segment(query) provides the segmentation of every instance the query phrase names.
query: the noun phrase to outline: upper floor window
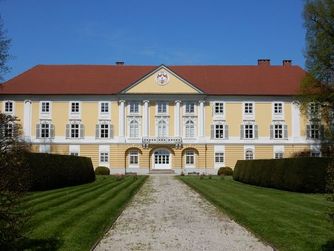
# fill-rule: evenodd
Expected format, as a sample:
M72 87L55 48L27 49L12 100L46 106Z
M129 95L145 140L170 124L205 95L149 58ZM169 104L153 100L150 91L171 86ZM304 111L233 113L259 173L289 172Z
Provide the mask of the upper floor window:
M319 115L320 108L320 104L315 102L311 102L309 105L309 114L311 117L315 117Z
M14 136L14 125L12 123L8 123L3 125L4 127L4 137L6 138L10 138Z
M72 121L71 123L66 125L66 138L70 138L74 139L83 138L84 136L84 125L79 122L81 121Z
M275 102L274 105L274 115L282 115L283 113L283 103L281 102Z
M101 102L100 105L100 110L101 114L104 114L109 113L109 102Z
M273 139L287 139L288 137L287 125L281 124L283 123L276 123L270 126L270 138Z
M138 121L134 120L132 120L129 125L129 137L132 138L138 138L139 136L139 125Z
M5 105L4 103L5 108L5 110L4 108L5 113L13 113L14 109L14 102L12 101L5 101Z
M312 123L308 125L307 124L306 133L306 137L309 139L320 139L322 135L323 126L319 123Z
M215 102L214 111L215 115L223 115L224 113L224 103L222 102Z
M41 123L37 124L36 129L36 138L40 138L44 139L49 138L54 138L54 125L52 124L48 121L41 121Z
M158 137L166 137L168 135L167 130L168 129L167 126L167 122L164 120L160 120L158 123L157 127L157 131Z
M218 123L213 125L212 124L211 133L211 138L216 139L227 139L228 137L228 125L222 123Z
M185 137L187 138L191 138L195 137L195 126L193 121L191 120L187 120L185 124Z
M241 139L254 139L258 137L258 126L254 124L250 123L245 124L241 125L240 131Z
M80 102L71 102L71 113L79 113L80 111Z
M110 123L108 122L104 122L104 121L96 125L96 138L104 139L113 137L112 136L112 127Z
M50 102L46 101L42 101L41 104L41 113L50 113Z
M195 111L195 106L194 102L186 102L185 105L185 113L194 113Z
M130 101L129 108L129 112L132 113L139 113L139 102L133 102L135 101L131 102Z
M159 113L167 113L167 103L165 102L158 102L157 106L158 104L157 111Z
M247 115L251 115L254 113L253 109L254 111L253 103L244 103L244 114Z

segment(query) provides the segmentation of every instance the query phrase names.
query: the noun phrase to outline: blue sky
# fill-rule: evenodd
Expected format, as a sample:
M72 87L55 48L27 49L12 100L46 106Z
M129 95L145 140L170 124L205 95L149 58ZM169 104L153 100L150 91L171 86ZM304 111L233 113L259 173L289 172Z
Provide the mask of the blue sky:
M212 65L255 65L258 58L270 58L273 64L281 64L281 59L292 59L293 63L304 67L305 32L302 18L303 0L186 0L171 0L165 1L139 0L0 0L0 10L8 36L12 41L10 51L12 58L8 64L12 69L10 73L5 75L6 80L38 64L112 64L116 61L123 61L131 65L187 65L191 64Z

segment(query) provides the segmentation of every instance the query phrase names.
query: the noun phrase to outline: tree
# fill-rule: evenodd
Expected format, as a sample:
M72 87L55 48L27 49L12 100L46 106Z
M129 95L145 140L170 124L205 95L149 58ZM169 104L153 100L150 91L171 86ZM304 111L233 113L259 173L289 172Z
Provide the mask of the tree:
M306 32L306 68L308 72L302 84L302 90L301 101L304 107L308 107L309 103L313 102L320 105L321 123L325 123L325 129L324 136L321 141L322 152L329 157L334 157L334 69L334 0L309 0L305 2L304 11L304 17ZM328 199L334 202L334 165L333 160L329 168L328 183L328 189L331 195ZM334 224L334 205L330 211L329 215Z
M8 53L10 42L10 38L9 40L6 36L6 32L4 29L3 22L1 16L0 17L0 80L3 80L3 74L7 73L9 70L9 68L7 64L9 57L9 51Z

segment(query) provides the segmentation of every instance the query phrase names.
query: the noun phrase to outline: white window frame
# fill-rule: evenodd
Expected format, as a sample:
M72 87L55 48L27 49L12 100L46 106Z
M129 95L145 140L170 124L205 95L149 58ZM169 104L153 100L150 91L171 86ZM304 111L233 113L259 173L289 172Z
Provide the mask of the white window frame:
M99 145L99 166L104 166L109 168L110 162L110 149L109 145ZM103 161L105 157L107 158L107 161Z
M284 118L284 102L280 101L276 101L272 103L272 119L275 120L283 120ZM277 105L281 105L281 111L283 112L279 113L276 113L275 110L276 110L275 107Z
M50 101L40 101L40 119L51 119L52 109L52 102ZM43 106L44 104L48 104L49 108L49 111L47 112L43 111Z
M284 153L279 151L275 152L274 153L274 159L280 159L284 158Z
M246 140L252 140L256 139L256 132L255 128L256 124L253 122L244 122L246 123L242 124L243 128L243 139ZM247 126L252 126L252 136L254 137L246 137L246 129ZM251 130L249 129L247 129L247 130Z
M306 134L309 134L305 136L307 137L306 138L310 140L320 140L322 136L321 134L322 132L322 124L320 122L316 121L314 122L309 122L311 123L307 124L307 128L309 125L309 130L306 130ZM317 131L318 136L316 137L312 137L312 131L316 132ZM318 128L316 129L313 127L317 126Z
M214 154L214 160L215 166L221 166L221 167L225 165L225 152L223 151L216 151ZM221 160L222 157L223 159L223 161L216 161L218 160L216 159Z
M213 125L213 139L218 140L227 139L228 137L226 130L227 128L227 124L223 122L215 122ZM218 126L222 126L223 128L222 127L223 133L223 137L216 137L217 133L217 129L216 127Z
M52 127L51 121L40 121L39 126L40 124L40 139L50 139L52 138L51 133L51 125ZM50 137L42 137L42 135L43 129L47 129L47 128L42 128L42 125L48 125L48 132L49 136Z
M226 107L226 103L221 101L214 101L213 104L213 116L217 118L221 118L224 119L225 117L226 110L225 112ZM219 111L217 114L216 110L216 106L218 105L222 105L223 109L223 112L220 113Z
M284 158L284 145L274 145L273 150L273 159L277 159L276 156L276 154L282 154L282 158Z
M186 150L184 156L184 164L186 168L193 168L195 167L196 159L196 154L194 150ZM192 158L193 162L191 163L187 163L188 161L188 157L191 158Z
M80 101L70 101L69 104L69 118L72 119L80 119L81 117L82 109L82 105ZM77 112L72 112L72 104L75 104L73 103L78 103L79 105L79 111Z
M51 153L51 145L49 144L41 144L39 147L39 152L42 153Z
M167 101L158 101L156 105L156 114L161 114L159 115L163 114L161 115L167 115L169 112L169 106ZM161 111L163 112L159 111L159 109L161 105L164 106L165 106L166 110L165 112Z
M184 125L184 136L185 138L190 139L196 138L196 124L194 120L192 119L186 119ZM191 122L193 126L192 136L190 133L190 135L187 133L191 132L189 130L189 128L187 128L187 123L190 122Z
M311 145L310 148L310 157L322 157L321 148L321 146L319 145Z
M197 106L195 101L185 101L184 104L184 114L188 115L192 115L196 114L196 108ZM193 110L195 111L191 112L187 111L188 110L187 107L191 104L193 105Z
M130 119L128 125L128 137L131 139L137 139L141 137L141 133L140 122L138 119ZM133 121L137 123L138 127L137 126L138 130L136 135L132 135L132 130L131 125Z
M98 125L98 138L101 139L110 139L112 135L111 129L111 125L109 121L100 121ZM108 137L102 137L102 130L107 130ZM107 126L107 128L102 128L102 126Z
M252 119L252 121L255 117L255 102L250 101L246 101L244 103L243 101L243 105L242 107L243 111L242 112L244 121L245 120ZM246 113L246 104L252 104L252 113Z
M99 119L110 119L111 113L111 102L109 101L100 101L98 107L99 111L98 115L99 113ZM107 104L108 106L108 112L102 112L102 106L103 104Z
M271 130L273 131L269 133L273 135L270 135L271 139L276 140L283 140L288 139L288 130L287 126L284 122L280 121L274 121L271 125L270 131ZM277 129L282 131L281 136L282 137L278 137L276 136L280 134L276 134ZM277 127L281 127L281 129L279 128L275 128Z
M136 114L136 115L140 114L141 106L140 102L138 101L129 101L128 106L128 113L131 114ZM136 111L130 111L132 110L132 106L135 106L133 105L137 105L138 110Z
M249 159L248 159L247 155L248 151L251 151L252 153L252 159L256 159L255 154L255 149L254 145L245 145L244 148L244 160L251 160Z
M15 114L15 101L11 100L4 100L3 103L3 112L6 114L11 115ZM11 103L12 105L12 111L6 111L6 105L7 103Z
M80 156L80 145L69 145L69 155L78 156Z
M161 119L157 119L156 122L156 137L168 137L169 135L169 120L166 118L159 118ZM163 121L166 125L166 135L159 135L159 126L160 122L162 122Z
M139 166L140 160L139 154L140 155L138 150L130 150L128 154L128 159L129 167L136 168L140 167ZM137 159L137 163L131 163L132 159L132 157Z
M314 102L310 102L308 105L308 115L310 119L316 118L320 118L321 116L321 108L320 103Z
M68 139L74 139L76 140L85 138L83 137L85 136L80 134L83 134L80 132L83 132L84 135L84 125L80 120L70 120L69 122L66 126L66 132L65 130L66 136L65 134L67 140ZM78 125L79 135L79 137L72 137L72 125L74 125L74 124ZM69 134L68 136L70 137L67 137L67 126L68 124L69 126Z

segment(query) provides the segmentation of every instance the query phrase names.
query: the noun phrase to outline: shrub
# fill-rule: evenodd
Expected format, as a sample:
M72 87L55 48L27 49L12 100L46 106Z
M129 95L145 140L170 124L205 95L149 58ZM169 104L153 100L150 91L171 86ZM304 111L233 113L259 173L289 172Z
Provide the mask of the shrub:
M67 155L62 155L42 153L27 153L25 157L30 170L31 182L31 190L46 190L70 186L78 185L91 182L95 180L95 175L92 163L90 158Z
M233 179L245 183L259 186L268 187L291 191L313 193L326 192L326 186L327 170L330 162L330 158L305 157L307 158L272 159L260 160L239 160L236 165L233 175Z
M95 170L95 174L98 175L110 175L110 169L106 167L102 166L98 166Z
M228 176L232 176L233 174L233 169L229 167L220 167L218 171L217 175L221 176L223 175Z

